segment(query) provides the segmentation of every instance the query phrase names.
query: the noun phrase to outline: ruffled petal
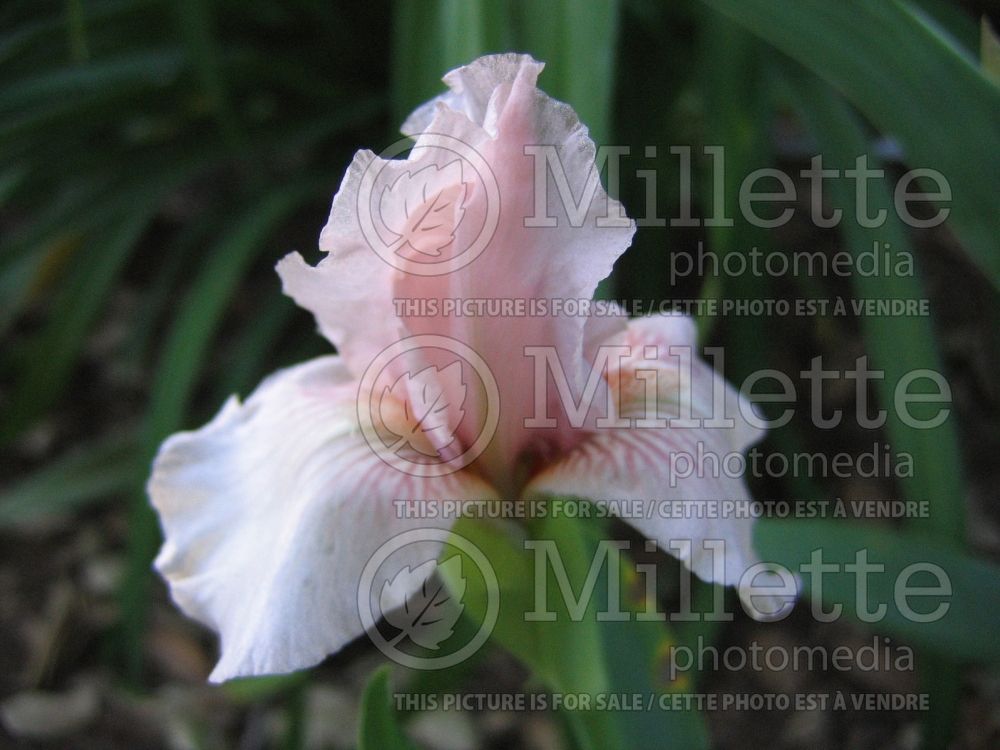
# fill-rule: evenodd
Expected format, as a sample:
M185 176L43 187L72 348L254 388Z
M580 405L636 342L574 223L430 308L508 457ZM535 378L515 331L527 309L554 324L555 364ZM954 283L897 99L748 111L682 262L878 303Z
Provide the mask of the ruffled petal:
M457 499L489 497L492 491L475 477L460 473L424 480L388 467L368 446L359 431L357 412L358 386L341 359L330 355L271 375L242 405L233 397L210 423L197 431L178 433L162 444L147 489L161 520L165 541L155 564L168 583L172 597L184 612L220 632L222 657L209 679L220 681L239 676L286 672L312 666L363 632L356 593L363 566L377 548L395 535L414 527L447 526L447 521L407 520L392 501L407 499ZM435 553L415 545L392 557L396 568L420 563Z
M471 191L456 236L457 247L474 247L491 209L499 205L499 220L483 251L467 264L448 273L433 276L405 274L396 277L395 298L431 300L442 310L449 300L508 300L541 301L548 310L516 314L488 311L470 315L404 314L408 331L444 335L463 342L482 355L498 384L502 403L499 428L481 463L486 474L501 485L510 479L512 462L527 454L565 451L579 440L553 391L547 405L557 428L526 429L523 422L535 414L535 361L525 347L545 347L554 351L577 401L585 383L584 337L591 315L571 308L553 310L554 303L588 301L631 240L635 226L601 187L595 163L595 145L571 108L546 96L534 85L543 66L525 55L486 56L445 76L452 91L413 115L403 130L450 133L456 120L470 121L488 136L473 145L488 166L495 193L483 188ZM536 215L536 168L545 170L545 215ZM554 148L558 163L538 163L528 147ZM562 196L557 183L564 176L573 196ZM486 410L488 404L469 404L470 412ZM465 443L471 437L459 431Z
M284 290L297 304L313 313L321 333L335 345L355 378L362 378L382 355L410 336L399 305L408 301L396 299L396 281L413 269L422 270L421 258L446 262L456 250L455 229L466 215L472 167L457 154L455 144L469 144L470 149L488 137L484 130L463 115L449 110L440 110L437 120L437 134L423 135L405 159L383 158L369 151L357 152L333 201L329 218L320 235L320 249L328 254L317 266L311 266L297 253L290 253L276 265ZM410 378L441 359L432 350L403 348L402 354L389 360L385 373L393 379ZM480 429L483 423L465 429L456 441L449 440L458 430L462 415L449 408L447 439L436 447L446 460L461 452L462 437ZM463 393L446 393L444 400L451 405L463 402ZM455 361L449 354L441 369ZM448 381L442 381L439 388L447 391ZM419 401L420 392L410 394Z
M530 480L527 492L582 497L598 503L628 500L642 500L647 517L627 520L665 551L678 557L701 579L732 585L738 584L745 571L760 560L752 545L752 501L740 471L741 453L764 435L744 417L752 407L736 392L697 354L693 321L683 316L656 316L632 321L625 336L607 342L628 347L629 355L607 375L620 405L619 417L632 420L631 427L594 430L586 441ZM655 373L655 419L668 419L668 426L636 426L654 417L654 410L645 406L654 393L647 385L651 373ZM722 540L725 544L724 570L714 569L712 545L706 547L705 540ZM684 417L702 421L700 426L673 426L669 421ZM756 601L756 608L764 614L774 610L773 604ZM764 572L757 585L775 585L776 579ZM670 541L690 541L690 545L672 549ZM682 361L690 361L690 378L682 372ZM683 506L676 501L690 501L688 513L677 512ZM704 426L730 419L732 426Z
M391 247L395 235L387 230L380 234L373 223L384 214L397 230L406 231L406 214L419 209L427 181L411 180L406 185L399 181L417 173L435 172L439 178L452 178L455 170L448 170L447 154L435 149L420 149L404 160L383 159L368 151L360 151L355 156L334 199L329 219L321 234L320 249L329 254L313 267L296 252L288 254L276 265L285 293L314 315L320 332L337 348L355 377L360 378L378 354L407 335L393 298L394 280L403 272L389 262L396 256ZM431 185L440 192L456 189L461 184L442 183ZM375 207L363 208L366 196L377 203ZM362 226L363 214L369 220Z
M417 108L402 125L401 130L405 135L415 137L426 131L433 130L431 125L441 107L460 113L473 123L484 126L488 123L495 126L497 111L502 105L502 99L493 100L498 87L512 84L522 68L529 70L535 80L545 66L526 55L507 53L481 57L469 64L448 72L442 79L449 90ZM490 135L497 135L494 129Z

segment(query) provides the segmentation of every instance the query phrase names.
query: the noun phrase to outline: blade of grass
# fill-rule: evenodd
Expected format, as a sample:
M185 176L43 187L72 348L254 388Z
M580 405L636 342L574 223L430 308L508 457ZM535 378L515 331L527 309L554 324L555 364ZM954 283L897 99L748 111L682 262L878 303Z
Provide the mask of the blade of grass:
M116 58L72 67L58 68L6 86L0 95L0 113L8 120L30 106L58 102L62 107L86 99L88 104L126 96L133 96L144 90L162 88L173 81L182 68L183 58L175 49L167 47L121 55Z
M601 560L598 545L605 527L594 518L578 519L549 517L532 523L530 531L485 520L461 518L453 530L484 553L500 582L499 616L490 638L523 661L550 690L597 696L603 694L657 696L683 689L667 681L659 668L665 646L676 642L676 636L666 623L636 620L598 621L597 610L610 599L605 568L601 570L582 619L573 619L556 591L560 590L551 564L540 562L525 544L527 540L553 541L575 597L581 593L593 562ZM565 715L580 748L654 747L665 736L678 746L693 749L708 746L704 721L697 711L648 711L639 716L630 711L569 711ZM548 610L556 615L551 621L528 621L524 614L535 610L537 565L547 566ZM481 623L489 601L489 592L468 576L463 601L465 612ZM625 559L622 565L621 607L636 610L643 605L633 585L639 576ZM476 563L469 559L464 569L474 569Z
M598 144L607 144L610 131L619 20L619 4L617 0L558 0L542 3L531 0L520 0L517 4L517 40L521 47L547 64L542 86L547 93L572 105Z
M234 155L246 160L250 159L250 144L233 110L224 80L214 33L211 4L197 0L180 0L174 6L189 60L197 73L199 84L209 110L213 114L225 140Z
M864 606L886 605L885 616L871 626L881 632L890 633L942 656L953 663L1000 664L1000 642L995 635L995 614L1000 606L1000 566L969 556L924 534L837 520L797 519L761 519L755 526L755 543L767 561L780 563L794 572L809 563L814 550L821 550L823 563L838 564L841 570L823 575L823 599L826 604L840 604L847 615L856 616L858 586L855 573L843 570L846 563L855 563L858 551L867 551L869 564L884 564L886 570L868 575L868 599ZM952 594L914 596L902 598L896 594L897 580L916 587L936 588L937 582L930 576L907 570L910 565L934 565L945 575ZM918 614L928 615L944 602L948 605L936 617L920 623L900 606L901 601ZM802 580L807 591L814 583L811 575L803 575Z
M442 92L441 77L451 69L468 63L484 53L506 51L516 46L512 32L509 10L506 4L492 0L396 0L394 7L393 70L394 126L398 126L416 106Z
M53 460L36 472L20 480L0 493L0 528L40 522L55 517L66 516L88 504L125 493L133 486L137 465L137 442L135 432L130 430L116 433L79 447Z
M0 445L11 440L54 404L63 392L83 349L87 335L107 301L108 296L126 262L154 212L155 204L141 207L105 235L96 236L78 250L58 297L51 310L47 324L33 345L26 367L12 394L11 405L0 428Z
M885 133L899 137L910 166L937 169L949 182L952 195L950 221L965 247L993 282L1000 284L1000 252L996 251L1000 230L1000 211L996 211L996 197L1000 192L1000 98L1000 90L989 82L980 69L906 4L895 0L875 3L858 0L801 0L777 5L769 0L702 0L799 61L842 92L868 118Z
M941 373L941 364L935 344L935 332L930 318L917 316L864 316L861 321L867 349L877 368L885 371L885 379L877 381L879 400L888 410L887 434L894 448L912 456L913 475L899 480L904 494L910 500L929 500L931 510L926 519L912 519L911 525L947 545L964 546L964 501L963 470L953 424L947 421L935 429L919 429L905 425L893 405L893 388L907 372L924 369ZM858 156L869 152L862 126L846 104L832 89L805 71L785 67L783 78L792 101L810 130L817 136L824 159L824 168L849 169ZM888 221L880 230L863 228L852 214L855 198L853 189L845 183L831 184L831 204L843 210L842 232L853 253L865 251L885 241L897 252L914 254L908 235L895 213L889 193L882 184L876 183L870 193L872 211L886 210ZM933 696L925 724L927 747L947 747L957 718L961 676L956 666L929 657L921 663L925 689ZM876 278L858 274L851 278L857 298L918 300L925 297L920 276L893 275ZM872 169L879 166L872 155L868 155Z
M359 750L382 750L390 748L401 750L417 750L415 745L404 734L393 706L389 683L390 671L387 665L375 671L365 687L361 702L358 745Z

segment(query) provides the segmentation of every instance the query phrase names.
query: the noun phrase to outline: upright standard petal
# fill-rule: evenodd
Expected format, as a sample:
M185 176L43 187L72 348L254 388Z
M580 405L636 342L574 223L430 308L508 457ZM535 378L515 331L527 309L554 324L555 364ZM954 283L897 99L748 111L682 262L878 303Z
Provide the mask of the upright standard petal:
M751 499L738 467L744 450L764 435L747 417L752 407L697 355L694 325L688 317L668 315L632 320L626 335L606 343L629 347L619 366L609 367L608 378L620 406L619 417L630 421L630 426L596 430L572 452L534 477L529 484L528 492L577 496L598 502L642 500L652 512L644 519L628 519L641 533L687 564L702 579L734 586L745 571L760 560L752 545ZM714 539L725 542L724 570L715 569ZM690 515L670 511L672 501L691 501Z
M481 463L486 474L509 492L512 464L533 454L555 455L574 446L579 434L562 415L562 403L552 390L547 405L560 427L550 430L525 430L524 421L533 416L535 404L535 360L526 347L549 348L564 370L575 397L579 397L585 382L584 339L589 315L572 307L581 300L590 301L597 286L629 244L635 227L617 202L609 198L601 186L594 144L570 107L546 96L534 85L543 66L525 55L486 56L444 77L452 92L438 99L433 108L421 108L408 121L403 130L431 133L453 130L456 122L470 120L488 136L474 145L488 167L496 190L474 189L468 194L464 220L456 229L456 246L474 247L493 203L499 203L499 220L483 251L466 265L441 275L401 274L395 278L395 298L433 300L438 311L446 309L446 300L524 300L543 303L547 309L520 314L488 312L471 315L403 314L407 331L442 334L463 342L482 355L499 385L502 407L498 431ZM481 403L469 409L487 408Z
M314 314L321 333L337 347L354 376L360 379L382 353L415 333L406 326L400 305L427 305L426 299L399 299L395 287L400 276L426 267L421 261L434 260L448 262L458 246L455 240L458 225L465 220L473 168L456 153L456 144L475 152L475 146L487 137L482 128L456 112L442 113L438 126L443 135L421 137L405 159L382 158L369 151L359 151L347 171L320 237L320 249L329 254L316 266L311 266L297 253L288 254L277 266L285 293ZM434 359L427 350L410 350L389 362L388 371L396 379L419 372ZM450 433L459 431L460 414L448 414ZM447 403L459 403L458 394L448 394ZM458 444L476 428L468 428L459 437ZM447 454L447 447L439 444L436 448Z
M357 590L366 561L388 539L408 529L436 524L446 528L447 521L407 520L393 500L489 497L491 492L479 479L460 473L433 479L419 479L389 467L368 447L360 434L357 413L358 386L339 357L323 357L272 375L242 404L232 398L209 424L197 431L176 434L163 443L147 489L159 514L166 539L155 565L168 582L173 599L188 614L220 632L222 657L210 677L215 682L239 676L293 671L313 665L364 632L358 610ZM393 558L396 568L418 565L435 552L414 544ZM393 571L382 571L373 586L378 587Z

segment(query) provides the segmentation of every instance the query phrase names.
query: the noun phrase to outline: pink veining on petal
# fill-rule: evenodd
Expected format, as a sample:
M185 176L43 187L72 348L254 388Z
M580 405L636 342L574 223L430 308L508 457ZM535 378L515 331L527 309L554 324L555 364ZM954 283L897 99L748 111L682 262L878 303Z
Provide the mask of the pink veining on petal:
M695 327L690 318L678 315L663 315L632 320L625 334L613 337L609 343L624 343L632 353L607 375L622 407L622 415L633 419L654 416L673 418L682 416L680 403L690 406L690 413L695 419L732 418L731 427L635 427L594 431L570 453L539 471L528 484L528 493L570 494L591 499L599 504L610 499L635 499L653 503L678 500L709 503L726 501L746 507L753 503L742 477L698 471L675 472L678 456L695 457L701 450L721 460L727 455L742 451L762 438L764 433L747 422L740 404L742 397L696 353ZM724 583L735 584L744 570L758 558L752 546L750 516L737 513L715 517L664 517L654 512L649 518L629 519L641 532L667 550L670 539L692 540L691 558L684 561L700 577L713 581L712 557L700 544L707 539L726 539L727 549ZM644 380L637 375L642 370L657 372L655 414L648 414ZM673 346L690 354L691 377L681 377L682 360L670 353ZM690 389L681 385L689 379Z

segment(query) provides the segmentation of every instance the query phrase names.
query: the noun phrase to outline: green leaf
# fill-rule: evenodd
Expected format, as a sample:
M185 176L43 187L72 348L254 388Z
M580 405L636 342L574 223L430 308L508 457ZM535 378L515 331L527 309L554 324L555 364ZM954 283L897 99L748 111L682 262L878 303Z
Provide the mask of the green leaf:
M926 17L929 24L938 26L941 34L949 36L964 54L970 57L974 57L978 42L978 32L975 21L966 8L949 0L910 0L915 13L923 13Z
M503 52L518 46L514 42L509 5L491 0L396 0L393 30L393 81L395 128L417 105L443 92L442 76L451 69L463 65L488 52Z
M1000 39L985 16L981 22L981 38L980 45L982 66L985 73L996 85L1000 85Z
M140 463L137 436L132 430L112 435L77 447L70 452L47 463L44 467L9 486L0 495L0 528L35 522L69 514L89 504L128 492L133 485Z
M178 0L175 9L189 60L196 71L202 93L206 99L208 108L215 118L234 155L249 158L249 143L241 129L232 107L220 64L218 47L215 38L211 4L197 0Z
M937 169L949 182L952 192L950 221L968 251L995 283L1000 283L1000 255L997 251L997 238L1000 234L1000 213L996 209L996 197L1000 192L1000 153L994 145L1000 141L1000 90L988 81L980 69L920 14L897 0L883 2L808 0L778 4L765 0L702 0L812 69L844 94L860 111L884 132L900 138L910 167Z
M81 0L66 0L66 21L71 57L74 63L85 63L89 57L89 46L86 25L85 12Z
M36 252L47 243L72 231L88 233L105 224L112 224L147 208L147 204L159 202L178 186L215 166L221 161L217 153L198 147L190 147L179 153L166 152L153 159L129 162L127 168L117 164L109 170L90 169L84 178L75 180L69 189L47 201L44 207L22 231L0 238L0 274L29 254Z
M762 43L727 18L710 14L703 27L699 58L705 102L705 147L721 146L725 152L715 154L702 168L702 204L707 216L733 216L730 227L714 221L707 225L708 245L720 259L732 253L744 253L755 247L766 246L769 239L762 228L755 226L736 210L742 178L771 161L770 136L773 108L762 80ZM766 328L748 316L738 316L727 322L731 366L738 375L768 367L767 352L772 339ZM745 274L736 280L710 276L702 291L704 296L766 299L774 296L769 278ZM717 322L714 318L698 320L700 336L703 341ZM724 155L725 169L720 180L713 173Z
M870 626L958 662L983 664L1000 662L1000 640L996 636L995 614L1000 608L1000 566L964 554L923 534L832 520L784 520L764 519L755 524L755 544L766 561L780 563L794 572L809 562L814 550L821 550L824 563L841 565L841 572L824 574L823 580L823 601L829 605L840 604L848 615L856 616L858 587L854 573L843 572L843 565L855 562L857 554L865 550L870 564L885 565L884 571L868 575L868 607L886 604L885 616ZM948 603L948 610L934 622L915 622L899 605L896 585L906 585L903 573L909 566L922 563L938 566L950 583L952 593L948 596L912 597L907 605L919 614L928 615L941 603ZM909 583L914 586L936 586L935 579L917 574ZM812 590L812 578L803 574L803 583L807 591Z
M515 0L509 3L486 0L436 0L432 2L397 0L394 30L394 85L397 120L401 121L415 106L441 92L440 78L450 69L470 62L482 54L522 50L547 64L540 86L548 93L571 104L591 131L596 142L603 143L609 137L617 41L619 6L618 0L557 0L542 3L531 0Z
M34 282L38 277L39 271L47 256L39 251L33 254L25 254L0 268L0 335L4 334L13 323L18 314L30 300Z
M619 4L617 0L553 0L549 2L536 2L532 0L518 0L518 45L546 64L541 86L547 93L572 105L583 123L588 126L596 143L605 145L610 135L611 115L619 20Z
M85 97L89 106L97 99L104 100L162 87L172 82L180 71L183 59L175 49L165 48L124 55L117 58L75 67L59 68L7 86L0 95L0 110L5 120L12 114L32 105L58 101L74 101L78 103Z
M416 750L416 746L404 734L399 724L396 712L393 707L389 684L390 668L386 666L377 669L370 679L363 693L360 711L359 732L359 750Z
M861 320L867 349L876 367L885 371L885 379L877 381L880 401L889 413L887 428L892 446L913 455L914 475L900 480L908 500L929 500L933 509L929 518L915 521L946 540L961 544L964 539L964 491L960 456L952 420L930 430L906 426L892 406L895 384L907 373L918 369L942 370L931 318L920 316L864 316ZM806 72L785 71L786 88L809 129L816 135L826 168L846 169L869 148L860 122L836 93ZM832 206L843 209L842 233L852 253L870 252L875 243L887 243L893 250L913 255L914 251L907 232L892 209L892 200L885 186L875 181L869 192L869 211L885 210L888 218L882 228L864 228L853 217L855 197L852 187L844 181L831 181L829 191ZM876 277L856 274L852 277L855 295L860 298L914 300L926 298L918 264L915 275L893 274ZM869 153L869 166L878 169L879 163Z
M283 220L305 200L315 194L319 187L311 182L306 185L296 184L268 194L232 223L217 246L211 250L199 270L197 278L178 309L170 332L165 342L150 399L150 440L155 446L163 438L182 426L196 382L213 337L240 282L251 263L266 247L266 243Z
M45 58L51 60L51 50L67 33L67 26L78 22L72 15L77 12L75 8L69 7L66 14L52 13L27 20L23 20L10 26L10 30L0 35L0 67L27 55L34 48L41 48L46 51ZM114 28L113 21L126 13L147 11L159 0L88 0L85 10L81 5L80 11L85 11L86 18L91 24L89 37L93 35L95 28ZM67 5L76 5L79 0L68 0ZM77 33L70 27L69 34Z
M182 278L189 275L192 268L197 266L202 257L204 245L210 244L212 234L219 229L223 212L218 205L208 208L195 219L188 222L165 244L151 283L145 288L140 307L135 312L128 340L122 347L125 356L135 362L146 363L150 361L150 352L157 346L156 335L168 320L178 294L183 289Z
M590 695L639 693L645 697L663 695L676 689L658 673L664 646L676 641L664 623L630 620L622 622L598 621L597 612L607 599L607 578L603 567L582 618L574 622L561 595L552 564L545 570L549 610L557 615L554 621L528 621L524 614L535 610L536 583L535 551L524 547L527 540L554 540L575 598L580 596L598 550L601 524L562 517L542 519L532 525L530 535L522 528L491 521L462 518L455 525L454 532L477 546L491 563L500 581L500 612L491 637L524 662L549 689L562 693L580 693ZM564 713L581 748L653 747L667 737L679 747L692 748L707 747L707 734L700 715L693 712L653 710L640 712L568 711ZM488 593L471 578L463 601L468 617L481 622L487 607ZM630 605L627 583L623 588L623 608ZM476 563L467 559L466 568Z
M245 705L258 703L269 700L287 693L306 684L309 679L310 671L300 671L288 674L241 678L230 680L224 683L220 688L231 701Z
M219 380L216 392L219 404L231 394L247 394L259 381L269 357L273 355L280 338L298 309L292 301L283 295L276 295L264 303L259 313L236 335L226 351L226 364L225 373Z
M913 457L913 475L899 479L906 499L929 501L931 509L926 519L912 519L910 523L946 543L964 545L965 494L957 435L950 421L932 429L918 429L901 422L897 408L889 408L886 429L892 447ZM827 85L805 71L784 70L784 87L809 129L816 135L826 168L847 169L858 156L869 152L864 130L845 102ZM941 363L935 344L935 331L930 318L918 316L863 316L861 322L867 348L875 367L885 372L885 378L877 382L879 401L887 407L893 404L894 387L907 372L923 369L941 372ZM867 252L884 242L897 251L913 256L914 250L905 229L893 209L892 200L884 184L874 183L869 193L869 209L875 212L886 210L887 222L882 228L863 228L854 216L855 192L843 181L834 181L830 187L831 206L844 211L841 227L846 243L853 253ZM926 723L935 746L946 746L957 717L961 675L952 665L929 659L921 663L921 676L932 700ZM876 278L862 275L851 277L856 298L918 300L925 296L918 265L915 276L896 274ZM875 170L880 166L870 153L869 166Z
M106 302L111 290L142 232L152 217L154 206L148 205L140 208L105 235L96 236L77 251L66 280L50 313L48 323L32 346L30 358L11 399L12 405L0 431L0 443L9 441L54 404L63 391L84 346L86 337Z

